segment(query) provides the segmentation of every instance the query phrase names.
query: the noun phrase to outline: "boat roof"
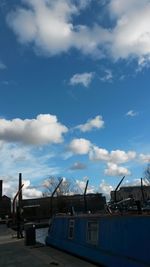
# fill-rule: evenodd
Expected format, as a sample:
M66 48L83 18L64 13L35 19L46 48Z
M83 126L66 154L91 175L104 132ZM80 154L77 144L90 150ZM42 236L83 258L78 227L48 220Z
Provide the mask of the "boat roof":
M85 213L79 214L74 214L74 215L62 213L59 213L54 216L56 217L67 218L71 219L80 218L96 219L110 217L108 218L121 217L149 217L150 219L150 213L145 213L141 214L135 213L124 213L123 215L118 213L109 214L105 213L101 214L103 213L85 214L87 213L83 214Z

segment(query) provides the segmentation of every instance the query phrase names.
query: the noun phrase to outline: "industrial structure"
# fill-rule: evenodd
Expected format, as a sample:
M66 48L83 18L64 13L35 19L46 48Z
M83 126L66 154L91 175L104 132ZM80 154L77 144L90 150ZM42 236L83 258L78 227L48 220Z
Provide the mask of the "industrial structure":
M136 201L140 201L142 202L150 200L150 186L123 186L117 191L111 191L111 201L115 201L114 202L123 200L124 199L131 198L135 200Z

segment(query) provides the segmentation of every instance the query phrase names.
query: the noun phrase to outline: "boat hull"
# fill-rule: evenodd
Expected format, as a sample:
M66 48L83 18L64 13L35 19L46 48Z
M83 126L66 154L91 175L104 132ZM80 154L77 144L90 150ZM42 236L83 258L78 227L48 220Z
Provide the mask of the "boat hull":
M47 237L46 240L46 244L54 246L60 249L84 258L93 262L104 266L113 267L146 267L150 266L150 248L149 244L150 236L150 216L128 216L63 216L59 216L54 218ZM97 243L90 243L87 239L87 228L88 222L97 222L98 226L98 232ZM68 233L68 229L70 220L74 221L74 230L73 238L69 238Z

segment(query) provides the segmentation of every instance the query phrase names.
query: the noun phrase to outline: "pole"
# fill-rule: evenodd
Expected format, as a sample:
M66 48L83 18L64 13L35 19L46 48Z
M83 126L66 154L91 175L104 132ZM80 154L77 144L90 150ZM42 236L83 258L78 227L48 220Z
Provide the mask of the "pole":
M114 192L114 201L116 204L117 200L117 194L116 193L119 187L123 181L125 177L126 176L124 176L119 183L116 188Z
M19 213L21 209L22 197L22 189L21 191L22 185L22 173L19 173L19 186L18 191L19 189L18 201L19 211Z
M13 209L12 213L13 219L13 224L15 221L15 209L16 199L22 189L24 185L25 184L22 184L20 190L18 190L13 200Z
M143 203L145 202L144 190L143 185L143 179L141 177L141 191L142 195Z
M51 216L52 218L53 212L53 198L56 192L63 180L62 178L54 190L51 196L50 206L50 210Z
M89 181L90 180L87 180L84 192L84 207L86 213L87 211L87 201L86 194Z

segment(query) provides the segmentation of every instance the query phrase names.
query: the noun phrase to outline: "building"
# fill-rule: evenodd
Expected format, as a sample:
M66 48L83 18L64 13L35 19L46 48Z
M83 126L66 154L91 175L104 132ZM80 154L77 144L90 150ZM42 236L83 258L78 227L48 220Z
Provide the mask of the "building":
M117 189L116 194L115 191L111 191L111 201L115 201L115 193L116 195L116 201L120 201L124 199L131 198L132 198L136 201L138 200L142 202L144 201L142 200L146 201L150 200L150 186L143 186L141 189L141 186L123 186L125 187L121 187L118 191Z
M49 218L52 212L55 213L66 213L70 212L72 207L73 207L74 211L78 213L81 212L86 211L95 212L99 212L103 210L106 203L106 198L99 193L96 194L87 194L85 198L84 195L77 195L65 196L63 195L55 197L53 199L50 197L46 197L34 199L23 199L21 205L24 212L24 218L28 220L38 219L45 218Z
M4 181L0 180L0 218L2 219L6 219L4 218L8 215L9 217L11 214L11 199L5 195L2 195L2 188L3 182Z

